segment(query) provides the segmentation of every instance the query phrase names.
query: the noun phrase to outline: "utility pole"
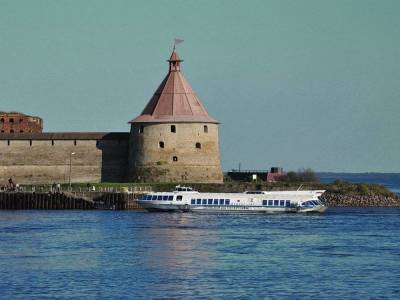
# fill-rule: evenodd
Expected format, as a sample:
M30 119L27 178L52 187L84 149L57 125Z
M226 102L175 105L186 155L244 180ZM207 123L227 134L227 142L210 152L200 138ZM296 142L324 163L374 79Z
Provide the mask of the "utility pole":
M69 188L70 192L72 189L71 182L71 178L72 162L72 155L75 155L75 152L70 152L69 168Z

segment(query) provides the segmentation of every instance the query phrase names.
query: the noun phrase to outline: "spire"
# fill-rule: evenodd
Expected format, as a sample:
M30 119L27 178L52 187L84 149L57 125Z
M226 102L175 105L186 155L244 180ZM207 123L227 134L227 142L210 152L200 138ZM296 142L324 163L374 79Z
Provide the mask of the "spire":
M171 54L169 61L168 59L169 65L169 72L180 71L180 63L184 61L182 60L181 60L176 50L176 48L174 44L173 50Z
M141 115L129 122L130 123L134 123L153 122L158 123L162 122L166 123L175 122L193 122L216 123L219 122L209 116L205 108L186 80L180 69L180 63L184 60L181 60L174 45L173 50L169 59L169 72L161 83L144 109Z

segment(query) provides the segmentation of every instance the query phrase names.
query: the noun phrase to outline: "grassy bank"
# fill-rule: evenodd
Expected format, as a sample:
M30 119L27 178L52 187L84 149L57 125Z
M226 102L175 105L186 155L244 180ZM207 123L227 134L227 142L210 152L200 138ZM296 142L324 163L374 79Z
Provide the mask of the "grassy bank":
M264 190L268 191L275 190L298 190L296 189L307 190L312 189L325 190L331 194L351 195L372 196L399 197L390 191L382 185L361 183L361 184L350 183L338 180L332 183L310 182L276 182L272 183L262 182L249 182L227 181L222 184L198 184L200 183L184 184L190 186L199 191L204 192L242 192L248 190ZM173 190L177 183L74 183L71 190L78 191L82 191L90 189L109 191L123 191L127 189L161 191L169 191ZM34 189L37 191L49 191L52 185L26 185L21 188L27 191ZM62 183L61 190L68 190L70 185Z

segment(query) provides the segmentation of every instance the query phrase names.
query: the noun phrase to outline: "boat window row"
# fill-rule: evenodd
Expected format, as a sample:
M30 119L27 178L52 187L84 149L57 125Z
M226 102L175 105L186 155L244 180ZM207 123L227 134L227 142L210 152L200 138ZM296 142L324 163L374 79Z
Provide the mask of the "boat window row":
M302 206L311 207L316 206L323 205L323 203L321 201L317 200L311 200L304 202L301 204Z
M262 205L265 206L273 206L290 207L291 205L291 201L289 200L262 200Z
M172 195L143 195L139 200L150 200L167 201L172 201L174 196Z
M191 199L191 204L194 205L230 205L230 199Z

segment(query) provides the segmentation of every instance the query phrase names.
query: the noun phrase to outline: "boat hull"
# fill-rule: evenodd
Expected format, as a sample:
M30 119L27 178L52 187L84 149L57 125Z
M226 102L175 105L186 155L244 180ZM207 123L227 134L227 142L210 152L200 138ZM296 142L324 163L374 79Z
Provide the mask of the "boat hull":
M207 206L194 206L186 204L182 205L171 204L161 203L151 203L147 201L140 202L142 207L146 210L150 212L182 212L203 213L210 214L214 213L221 214L262 214L291 213L324 213L328 207L323 206L319 206L310 208L286 207L279 207L271 208L259 206L217 206L213 207Z

